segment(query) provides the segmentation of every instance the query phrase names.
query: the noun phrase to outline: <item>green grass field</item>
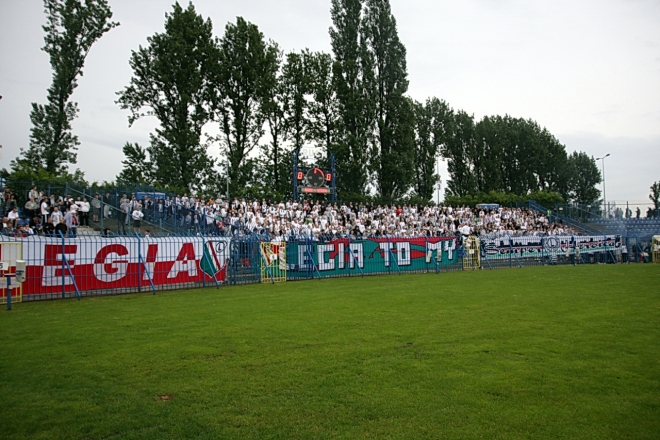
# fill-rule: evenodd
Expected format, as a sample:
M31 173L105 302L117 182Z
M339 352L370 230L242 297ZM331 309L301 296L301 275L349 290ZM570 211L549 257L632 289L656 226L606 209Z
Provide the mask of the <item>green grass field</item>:
M0 439L111 439L222 438L249 439L395 438L406 439L660 439L660 265L596 265L573 267L544 267L510 270L335 279L148 294L17 304L12 312L0 311Z

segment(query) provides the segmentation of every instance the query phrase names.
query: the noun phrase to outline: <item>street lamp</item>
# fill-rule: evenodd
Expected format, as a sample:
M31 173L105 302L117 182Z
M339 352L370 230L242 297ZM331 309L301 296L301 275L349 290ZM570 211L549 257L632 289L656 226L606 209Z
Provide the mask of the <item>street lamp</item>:
M440 193L441 183L439 180L437 183L437 205L441 204L440 203ZM438 177L440 174L440 162L439 157L436 161L436 170Z
M606 198L606 189L605 178L604 163L604 159L610 156L610 153L607 153L606 155L600 158L596 158L596 160L601 160L601 162L602 166L601 166L603 178L603 200L605 208L605 218L609 217L608 216L608 208Z

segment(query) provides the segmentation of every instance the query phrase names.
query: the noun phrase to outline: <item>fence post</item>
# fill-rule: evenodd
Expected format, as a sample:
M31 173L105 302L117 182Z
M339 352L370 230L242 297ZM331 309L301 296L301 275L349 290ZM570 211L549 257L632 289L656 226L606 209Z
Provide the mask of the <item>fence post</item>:
M512 268L512 255L513 251L512 246L512 241L509 235L507 233L507 238L509 242L509 258L510 268Z
M427 258L429 250L428 249L428 233L425 237L425 248L424 252L425 254L426 272L427 274L429 271L429 265L430 259ZM412 262L412 257L411 260Z
M62 299L65 299L65 276L66 271L65 270L65 254L66 256L65 247L65 240L64 236L60 231L60 235L62 242L62 284L61 282L62 290Z
M388 233L387 238L388 245L387 248L387 255L389 263L387 266L388 272L389 275L391 271L392 260L391 262L391 254L392 256L391 249L390 237ZM385 252L384 255L385 257Z
M545 237L541 237L542 255L542 266L546 265L545 264Z
M138 258L138 292L141 292L142 274L142 264L139 263L144 260L143 259L141 252L141 239L140 235L136 232L134 232L135 237L137 238Z

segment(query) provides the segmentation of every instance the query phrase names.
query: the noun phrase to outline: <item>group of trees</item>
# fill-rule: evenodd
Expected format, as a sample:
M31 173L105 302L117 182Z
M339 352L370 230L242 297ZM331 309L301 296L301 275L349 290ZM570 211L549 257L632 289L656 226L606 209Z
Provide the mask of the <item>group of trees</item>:
M267 40L255 25L239 17L236 22L227 24L223 37L213 39L211 22L198 15L191 3L185 10L177 3L166 19L165 32L148 38L148 45L133 52L130 62L133 72L131 84L118 93L121 107L131 112L129 123L149 114L159 118L160 126L146 148L130 143L125 146L124 170L118 177L124 181L142 180L165 187L199 191L219 181L215 166L218 161L207 154L208 143L217 142L222 149L222 168L230 182L230 192L235 194L250 187L266 188L285 197L291 190L291 153L309 145L317 147L319 162L326 160L329 152L334 153L339 174L338 190L345 198L357 197L369 191L370 181L384 199L398 199L410 192L415 176L415 103L405 95L408 85L404 47L399 40L388 0L333 0L331 12L334 24L330 32L334 55L306 50L284 54L275 42ZM214 137L204 136L201 129L215 123L220 134ZM433 187L435 176L422 173L419 177L432 181L420 183L419 188ZM430 154L431 168L438 148Z
M144 116L154 116L160 121L147 146L128 142L124 147L123 169L117 177L119 182L144 183L175 191L217 191L228 178L232 194L247 193L286 197L291 193L291 153L307 146L315 147L317 163L326 165L330 151L335 155L339 198L360 199L371 193L384 202L413 197L420 201L431 201L439 178L434 167L439 156L447 160L449 174L446 196L461 197L480 193L503 192L524 196L537 191L554 192L566 199L592 203L599 198L600 174L593 158L583 153L568 154L558 139L534 121L502 116L486 117L477 122L465 111L454 111L446 102L433 97L420 104L409 97L405 47L399 39L395 20L388 0L331 0L332 25L330 32L332 54L306 50L286 53L260 32L257 26L240 18L226 25L223 36L214 38L212 22L198 14L191 2L185 9L177 2L166 16L164 32L148 37L147 45L132 52L129 62L133 72L129 85L117 93L119 106L129 112L129 126ZM50 54L54 80L45 106L33 104L30 148L12 163L13 172L62 174L75 161L78 138L71 133L71 122L78 112L77 105L69 101L92 43L117 24L110 21L112 14L105 0L44 0L48 20L45 50ZM211 145L220 145L221 157L212 157L208 150Z
M602 179L594 159L582 152L567 154L566 149L550 132L533 121L503 116L486 117L475 123L473 117L461 111L449 118L446 139L441 148L442 156L447 159L449 172L452 177L447 188L448 195L461 197L481 193L497 192L524 195L540 191L557 193L565 200L572 200L591 204L600 198L600 191L595 187Z

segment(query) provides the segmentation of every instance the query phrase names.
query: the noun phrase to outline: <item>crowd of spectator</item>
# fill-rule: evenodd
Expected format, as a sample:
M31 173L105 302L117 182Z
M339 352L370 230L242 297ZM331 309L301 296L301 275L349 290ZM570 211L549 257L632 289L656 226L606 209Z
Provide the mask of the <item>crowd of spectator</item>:
M89 226L89 215L91 206L87 199L83 197L74 198L70 195L65 196L47 195L42 191L38 191L36 186L28 191L26 203L20 209L16 195L6 188L0 197L3 214L1 234L8 236L28 236L32 235L63 236L76 236L78 226Z
M4 212L2 233L6 235L56 235L75 236L79 226L89 226L90 220L97 224L101 218L116 217L118 234L141 233L142 220L174 227L181 232L215 235L243 235L252 234L267 235L277 240L307 238L323 240L349 236L356 238L467 235L473 234L494 236L515 235L567 235L579 233L565 225L551 222L546 215L526 208L509 208L483 209L466 207L339 203L315 201L279 201L234 199L230 201L220 197L205 199L187 195L172 197L151 197L148 193L139 199L136 195L116 197L97 195L89 201L84 197L46 195L35 187L30 190L20 215L16 196L6 189L1 201Z
M195 198L185 195L153 199L147 196L142 200L123 198L122 204L144 204L147 220L162 220L172 222L186 231L210 233L219 235L240 234L258 234L275 236L285 240L301 237L320 239L348 236L359 238L384 236L403 237L455 235L469 235L473 234L497 236L510 235L554 235L577 234L575 230L561 224L550 222L547 216L525 208L508 208L486 209L444 206L386 205L347 203L331 203L316 201L302 201L274 202L263 199L248 201L236 198L232 200Z

